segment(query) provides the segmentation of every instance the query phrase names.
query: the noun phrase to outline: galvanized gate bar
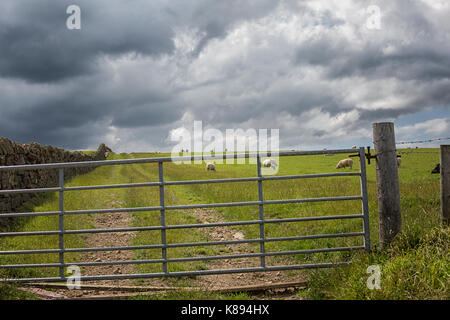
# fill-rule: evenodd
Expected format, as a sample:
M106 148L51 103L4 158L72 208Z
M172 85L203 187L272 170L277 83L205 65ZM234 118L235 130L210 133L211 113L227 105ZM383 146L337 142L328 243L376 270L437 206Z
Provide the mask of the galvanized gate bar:
M370 232L369 217L368 200L367 181L366 174L365 151L364 146L359 149L360 160L361 158L360 165L360 169L361 175L360 175L362 202L363 220L364 240L365 250L370 253Z
M271 176L267 177L251 177L241 178L219 179L197 180L166 181L163 183L168 186L175 185L205 184L223 183L244 182L274 180L283 180L302 179L315 178L334 177L355 176L359 176L360 172L343 172L339 173L310 174L302 175ZM63 191L77 191L101 189L118 188L144 187L155 186L160 186L161 182L148 182L146 183L135 183L125 184L105 185L91 186L69 187L64 187ZM44 188L22 189L0 190L0 194L28 193L43 192L59 191L60 187L55 187L53 188Z
M343 251L364 249L364 246L354 246L350 247L341 247L325 248L301 250L281 251L277 252L255 253L243 254L197 257L176 258L162 259L135 260L123 261L92 262L76 262L66 263L62 266L67 267L72 265L83 266L94 266L117 265L142 264L161 263L166 262L171 263L180 262L203 261L214 260L248 258L255 258L263 256L271 256L290 255L307 254L327 252L334 252ZM6 265L0 266L0 268L6 269L17 268L27 268L60 267L60 263L54 264L28 264Z
M148 278L171 277L193 276L204 275L210 275L229 274L238 273L261 272L273 271L294 270L321 268L330 268L349 264L349 262L337 262L333 263L302 264L283 266L271 266L251 268L224 269L210 270L192 271L170 272L166 274L162 273L127 274L100 276L81 276L79 281L117 280L124 279L143 279ZM66 281L69 279L67 278L62 279L58 277L48 278L35 278L13 279L0 279L0 282L10 282L14 283L33 282L55 282Z
M160 216L161 222L161 241L163 246L162 249L162 258L164 262L163 261L162 267L163 273L167 273L167 260L166 235L165 210L164 189L163 166L163 162L159 162L158 165L159 178L160 186L160 204L161 208L160 212L161 218Z
M64 169L62 168L58 170L59 176L59 185L61 189L61 191L59 191L59 208L60 212L59 219L59 232L60 230L59 239L59 249L61 250L59 254L59 262L61 266L60 265L59 271L60 277L63 278L64 276L64 266L63 268L64 262L64 193L63 189L64 185Z
M343 196L339 197L332 197L312 198L298 199L276 200L253 201L224 203L203 204L189 205L165 206L163 209L168 210L193 209L198 208L231 207L236 206L246 206L266 204L300 203L309 202L339 201L354 200L361 200L362 196ZM128 212L149 211L159 211L163 208L160 206L148 207L126 208L106 209L82 210L65 211L64 215L79 214L108 213ZM31 216L54 215L60 215L59 210L54 212L19 213L13 213L1 214L0 217L18 217Z
M258 198L261 204L259 206L259 221L260 219L259 227L260 239L264 239L265 237L264 226L264 218L263 193L262 180L260 179L258 181ZM261 243L260 241L260 249L261 257L260 261L261 263L261 267L265 268L265 255L264 257L265 249L265 244L263 240ZM257 172L258 178L263 178L262 177L261 170L261 160L259 154L257 157Z
M61 187L52 187L48 188L40 188L20 189L16 189L4 190L0 190L0 194L9 194L28 193L48 192L53 192L62 190L61 189Z
M249 220L247 221L213 223L178 225L159 226L141 227L120 228L100 229L89 229L65 230L62 234L73 234L96 233L132 232L139 231L152 231L165 229L168 230L173 229L196 228L219 227L245 225L260 224L261 220ZM263 223L278 223L297 222L308 221L323 220L346 219L364 218L364 215L360 214L348 214L346 215L320 216L314 217L289 218L277 219L265 219ZM2 237L46 235L57 235L61 233L61 231L32 231L30 232L10 232L0 233L0 238Z
M178 185L201 184L228 183L237 182L244 182L272 180L287 180L307 178L339 177L348 176L360 176L359 172L351 173L353 172L343 172L341 173L311 174L303 175L288 175L284 176L256 177L221 179L197 180L167 181L163 183L166 185ZM70 187L64 187L62 191L77 191L101 189L120 188L140 187L161 186L161 182L148 182L146 183L135 183L125 184L105 185ZM53 187L49 188L40 188L20 189L0 190L0 194L30 193L60 191L61 187Z
M256 243L265 241L266 242L283 241L304 240L328 238L351 237L364 236L364 232L350 232L348 233L326 234L309 235L301 236L283 237L259 239L232 240L203 242L181 243L173 243L164 245L160 244L156 245L127 246L107 247L79 248L68 248L64 249L64 252L82 252L105 251L137 250L146 249L154 249L171 248L184 247L207 246L228 244ZM26 250L4 251L0 251L0 255L19 254L51 253L60 253L61 249L44 249L42 250Z
M67 280L64 274L64 268L71 265L88 266L162 263L162 273L110 275L80 277L84 281L96 280L145 278L251 272L330 267L347 263L328 263L276 266L266 266L265 257L270 256L292 255L365 249L370 251L370 243L366 172L364 148L359 148L361 168L360 172L346 172L263 177L261 171L261 154L257 153L234 154L231 158L257 158L257 177L203 180L164 181L163 163L190 160L213 160L228 159L229 155L213 156L196 156L169 158L155 158L67 163L13 166L0 167L0 172L6 171L59 168L59 187L45 188L0 190L0 194L7 194L37 192L59 192L59 210L52 212L37 212L0 214L0 218L9 217L58 216L59 230L46 231L8 232L0 233L0 237L59 235L59 249L20 250L0 251L0 255L53 253L59 255L59 263L0 265L0 269L31 268L59 268L59 277L15 279L0 279L0 282L60 281ZM361 195L351 196L274 200L263 200L263 181L314 178L340 177L360 175ZM151 207L125 208L65 211L64 206L64 191L72 191L135 187L152 187L159 186L160 192L160 205ZM166 206L164 199L164 186L198 184L246 182L258 181L258 201ZM109 165L134 164L140 163L158 163L159 181L139 183L70 187L64 187L64 168ZM160 211L161 221L160 226L153 226L105 229L64 230L64 215L81 214L133 212L143 212L145 211ZM179 225L166 225L166 210L244 206L255 206L259 206L259 220L235 221L215 223ZM343 201L346 200L362 200L362 213L354 214L272 219L266 220L264 216L264 205L275 205L291 203L304 203L328 201ZM83 248L64 248L64 235L69 234L101 233L142 231L161 230L161 244L128 246ZM303 235L286 237L265 238L265 223L283 223L328 220L334 219L363 219L363 232ZM175 229L235 226L259 224L259 238L251 239L186 243L167 243L166 230ZM68 263L64 261L64 253L128 250L141 250L144 249L162 249L162 259L155 259L120 261L80 262ZM167 258L167 248L242 244L243 243L260 243L260 253L255 253L211 256ZM322 248L273 252L266 252L265 242L309 240L345 237L359 237L364 236L364 246ZM234 269L168 272L168 263L245 258L260 258L261 267ZM315 155L326 154L355 153L355 149L308 151L298 152L278 152L277 156ZM263 156L271 156L270 153Z
M199 155L195 156L173 157L147 158L131 159L113 160L91 161L78 162L58 163L24 165L6 166L0 166L0 171L34 170L37 169L68 168L81 167L98 167L108 165L140 164L145 163L170 162L195 161L198 160L227 160L228 154L224 154L221 156L211 156ZM296 156L317 155L332 154L355 153L356 149L340 149L338 150L301 151L277 152L277 156L281 157L286 156ZM235 159L250 158L255 158L261 153L246 153L244 154L235 154L231 158ZM267 156L270 157L272 153L266 152Z

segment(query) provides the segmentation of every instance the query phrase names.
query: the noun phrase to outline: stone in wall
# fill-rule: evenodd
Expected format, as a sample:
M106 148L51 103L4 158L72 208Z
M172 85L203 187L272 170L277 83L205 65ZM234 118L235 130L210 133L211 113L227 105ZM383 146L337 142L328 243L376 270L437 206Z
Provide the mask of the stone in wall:
M103 143L99 146L96 152L92 154L87 154L77 151L69 151L51 146L43 146L37 143L20 144L5 138L0 138L0 166L53 163L70 162L93 161L105 160L108 154L113 151ZM2 190L53 187L58 185L58 169L49 169L47 170L23 170L11 172L6 171L4 172L0 171L0 189ZM0 195L0 214L5 213L16 212L27 201L33 198L34 194L11 194L7 195ZM81 167L79 168L71 168L65 170L65 179L69 179L79 174L86 173L94 169L91 167ZM5 220L0 218L0 228L6 224L1 222Z

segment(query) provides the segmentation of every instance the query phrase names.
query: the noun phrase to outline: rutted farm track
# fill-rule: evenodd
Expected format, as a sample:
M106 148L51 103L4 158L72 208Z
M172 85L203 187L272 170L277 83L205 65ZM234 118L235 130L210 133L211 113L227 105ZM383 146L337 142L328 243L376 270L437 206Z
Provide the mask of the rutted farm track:
M206 291L253 285L269 285L274 283L300 281L305 279L301 272L281 272L271 272L241 273L218 275L208 275L192 277L183 277L181 284L183 288L196 288ZM125 228L148 225L159 225L159 211L132 214L127 212L97 214L93 215L93 229ZM83 241L86 247L117 247L161 243L160 233L154 233L152 239L147 238L139 238L138 232L115 232L113 233L96 233L84 235ZM108 195L111 200L107 204L107 208L120 208L134 206L157 205L160 197L148 188L130 188L122 192L110 191ZM193 234L196 241L214 241L241 240L245 239L244 233L232 227L207 227L195 230L187 229L182 230L182 242L194 242L191 238L183 239L189 234ZM80 262L94 262L121 261L145 258L156 259L161 258L161 251L150 253L145 253L141 256L132 250L122 250L118 251L92 251L80 255ZM155 269L147 270L145 265L133 264L123 265L106 265L83 267L81 271L83 276L100 275L111 275L156 272L161 272L161 264L154 264L150 267ZM243 243L229 245L211 246L205 250L184 248L174 253L173 258L181 252L187 256L230 255L245 254L257 252L250 244ZM190 270L207 269L232 269L254 267L260 266L260 257L252 258L226 259L214 260L198 264L177 266L177 268ZM91 286L131 287L136 285L161 288L178 286L180 282L176 279L152 278L138 281L134 279L94 281L85 282ZM203 223L214 223L226 221L220 213L210 209L192 209L176 214L177 218L176 224ZM148 170L144 164L112 169L112 175L121 175L126 182L157 181L157 172ZM81 298L85 297L122 295L125 291L119 290L90 290L86 289L78 290L60 289L56 291L59 298ZM178 192L166 190L166 197L173 201L184 202L184 194L191 194L191 190L187 189L182 192L182 199L178 199ZM291 289L285 290L277 290L283 294L283 299L294 299L298 298ZM142 201L151 201L154 203L142 203ZM149 217L153 217L153 222L148 221ZM52 294L47 298L55 298Z
M286 272L258 272L254 273L245 273L218 275L205 275L193 282L194 285L210 290L212 289L241 286L260 284L269 284L277 282L291 282L296 279L292 275L288 276ZM255 267L259 267L260 263L259 258L241 258L237 259L226 259L217 261L209 265L209 269L231 269ZM211 241L242 240L246 238L242 232L232 230L228 227L212 227L205 230ZM210 223L225 222L222 216L213 210L197 209L189 212L192 215L201 223ZM247 243L226 245L224 250L229 255L234 255L254 253L254 249ZM296 278L298 279L300 273L296 272Z

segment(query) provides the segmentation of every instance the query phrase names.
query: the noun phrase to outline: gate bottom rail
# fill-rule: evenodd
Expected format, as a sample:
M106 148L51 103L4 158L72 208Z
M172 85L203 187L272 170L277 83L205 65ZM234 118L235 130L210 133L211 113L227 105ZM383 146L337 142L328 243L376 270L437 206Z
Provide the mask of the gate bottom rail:
M81 281L116 280L125 279L140 279L149 278L172 277L211 275L229 274L238 273L261 272L295 270L318 268L328 268L346 265L350 264L350 262L330 262L328 263L306 264L275 266L270 266L250 268L228 269L205 270L191 271L186 271L153 273L133 274L110 275L96 276L82 276L78 279ZM19 283L28 282L59 282L71 279L70 277L49 277L47 278L32 278L10 279L0 279L0 283L5 282Z

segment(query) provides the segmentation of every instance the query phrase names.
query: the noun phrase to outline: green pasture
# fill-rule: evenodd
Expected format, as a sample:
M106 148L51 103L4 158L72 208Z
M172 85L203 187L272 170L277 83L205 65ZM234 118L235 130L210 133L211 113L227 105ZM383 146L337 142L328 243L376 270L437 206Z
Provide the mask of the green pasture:
M444 242L446 230L439 227L439 175L429 174L439 160L438 149L405 149L398 152L402 154L402 164L399 169L403 230L398 244L402 249L395 247L390 251L378 251L378 236L377 198L374 162L367 166L367 173L372 251L370 255L363 252L342 252L272 257L267 258L267 265L315 263L320 262L352 261L351 267L309 271L311 286L309 290L299 293L303 298L324 299L333 299L343 297L359 299L432 297L444 298L448 291L448 268L448 243ZM263 195L266 200L360 195L359 176L270 181L263 181ZM251 201L258 200L258 182L241 182L174 186L165 186L165 205L173 205ZM79 210L97 208L116 207L118 199L124 207L159 206L159 187L131 188L65 192L65 205L66 210ZM137 164L118 166L105 166L71 180L67 185L74 186L158 181L158 164ZM361 213L361 200L294 204L268 205L264 207L265 219L355 214ZM257 175L256 163L243 164L216 164L217 172L206 171L205 164L164 164L164 179L168 181L252 177ZM269 238L362 231L362 219L346 219L308 222L265 224L265 236ZM358 158L354 158L353 169L335 169L337 162L349 154L336 155L298 156L280 158L278 175L286 175L359 171ZM362 237L350 237L266 243L266 252L363 245ZM406 286L404 295L393 289L398 267L402 278L415 271L413 261L417 262L417 245L427 254L426 259L435 259L432 271L421 268L428 292L424 292L417 284ZM0 239L0 250L16 250L58 247L58 236L35 236ZM386 293L382 290L374 293L365 288L365 268L374 261L387 267ZM259 220L259 206L216 208L217 212L227 221ZM16 231L47 230L58 230L58 217L36 217L32 219L21 219L14 224ZM184 257L225 254L222 246L206 246L200 247L167 249L168 257ZM207 235L199 229L167 230L167 242L172 243L208 241ZM57 254L41 255L0 255L0 264L45 263L58 262ZM65 229L92 229L95 215L65 216ZM30 269L3 269L4 276L57 276L58 269ZM159 211L133 212L133 226L160 225ZM166 215L166 225L198 223L194 217L181 210L167 210ZM56 193L41 199L39 205L24 207L26 211L52 211L58 209L58 198ZM138 232L132 244L159 244L161 239L161 231ZM207 262L169 263L169 271L208 269ZM132 153L128 154L111 154L109 159L139 158L169 156L165 154ZM135 259L161 259L161 250L135 250ZM233 227L243 233L247 239L259 238L259 225ZM65 236L65 247L83 247L85 236ZM136 266L139 272L161 272L161 264L145 264ZM433 237L440 239L436 243L445 249L428 250ZM81 255L66 254L66 261L77 262ZM257 253L260 245L255 245L252 250ZM345 283L347 289L342 289L341 283ZM189 285L188 279L183 285ZM345 296L341 290L347 290Z

